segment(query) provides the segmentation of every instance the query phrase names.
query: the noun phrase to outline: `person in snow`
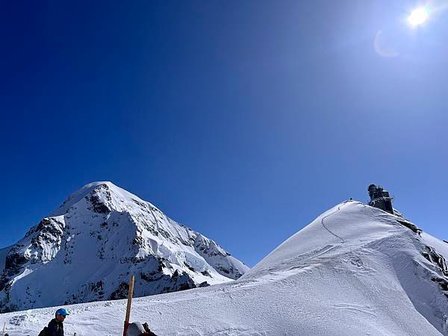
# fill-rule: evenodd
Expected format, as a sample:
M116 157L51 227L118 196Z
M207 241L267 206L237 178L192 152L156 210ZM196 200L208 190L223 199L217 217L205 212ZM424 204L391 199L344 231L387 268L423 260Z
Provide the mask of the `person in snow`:
M55 318L51 320L46 328L45 334L43 335L50 336L64 336L64 334L63 323L66 317L69 313L65 308L61 308L57 310L55 314Z
M129 324L127 331L127 336L158 336L152 332L149 328L148 324L146 323L142 324L138 322L134 322Z

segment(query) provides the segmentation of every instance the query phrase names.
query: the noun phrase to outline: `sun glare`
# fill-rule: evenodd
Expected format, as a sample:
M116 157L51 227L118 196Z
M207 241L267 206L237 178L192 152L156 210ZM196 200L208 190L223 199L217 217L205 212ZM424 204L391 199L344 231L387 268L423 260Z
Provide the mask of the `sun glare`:
M408 23L411 27L417 27L423 25L429 18L429 12L427 8L425 7L421 7L414 9L408 17L407 19Z

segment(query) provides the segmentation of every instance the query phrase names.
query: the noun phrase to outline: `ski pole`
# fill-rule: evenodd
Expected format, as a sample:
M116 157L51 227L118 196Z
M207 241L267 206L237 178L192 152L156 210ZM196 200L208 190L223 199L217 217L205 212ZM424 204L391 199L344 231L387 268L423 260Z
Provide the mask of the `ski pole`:
M124 323L123 336L126 336L129 323L131 309L133 294L135 278L133 274L130 279L128 294L128 298L127 305L125 321Z

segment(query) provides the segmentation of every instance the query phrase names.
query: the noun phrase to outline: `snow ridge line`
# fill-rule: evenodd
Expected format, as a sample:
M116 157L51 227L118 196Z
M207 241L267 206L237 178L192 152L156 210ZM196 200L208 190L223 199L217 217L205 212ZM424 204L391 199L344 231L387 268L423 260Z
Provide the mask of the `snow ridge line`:
M332 235L341 240L342 243L345 243L345 240L341 237L335 233L333 232L325 225L324 220L333 215L337 212L341 210L341 207L350 201L345 201L343 204L338 206L337 210L325 216L321 219L321 223L324 228Z

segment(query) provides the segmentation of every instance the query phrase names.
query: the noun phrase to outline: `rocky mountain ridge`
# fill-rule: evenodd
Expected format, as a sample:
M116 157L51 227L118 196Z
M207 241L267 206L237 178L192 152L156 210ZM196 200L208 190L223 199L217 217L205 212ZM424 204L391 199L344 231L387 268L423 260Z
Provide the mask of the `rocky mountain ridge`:
M108 182L95 182L85 186L68 198L59 208L28 231L24 238L10 248L5 258L4 268L0 278L0 311L9 311L64 304L122 298L127 295L127 284L130 274L136 275L135 296L144 296L221 283L239 278L248 268L223 249L214 241L170 219L152 204Z

